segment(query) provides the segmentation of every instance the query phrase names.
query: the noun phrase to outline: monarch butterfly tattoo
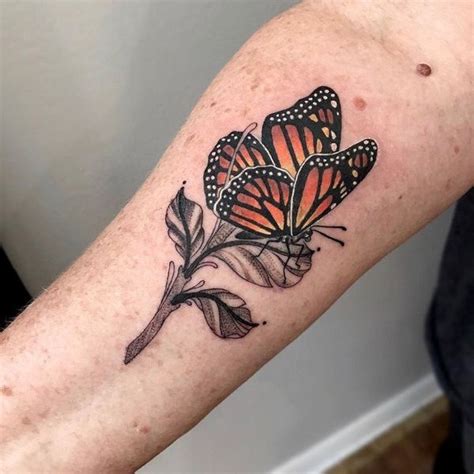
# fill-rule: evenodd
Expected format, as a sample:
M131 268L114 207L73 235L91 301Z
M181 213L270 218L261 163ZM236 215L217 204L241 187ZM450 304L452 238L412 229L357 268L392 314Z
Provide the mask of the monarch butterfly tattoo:
M366 138L341 151L342 116L340 101L335 91L323 85L287 109L268 115L263 122L260 140L253 133L258 127L254 122L242 131L234 131L219 140L210 153L203 176L203 182L206 205L217 216L214 227L206 240L201 206L184 195L184 183L169 205L166 214L168 233L184 263L178 267L171 260L162 299L152 319L142 332L127 346L124 361L127 365L152 341L169 315L183 304L194 305L200 310L213 333L224 339L239 339L260 324L253 321L250 310L242 298L223 288L204 288L206 282L191 283L195 272L204 267L218 268L218 262L224 263L236 274L250 283L267 288L276 286L288 288L297 284L311 267L313 255L321 246L312 249L309 245L314 233L343 247L345 241L330 233L347 231L345 226L319 223L360 184L375 165L378 147L373 139Z

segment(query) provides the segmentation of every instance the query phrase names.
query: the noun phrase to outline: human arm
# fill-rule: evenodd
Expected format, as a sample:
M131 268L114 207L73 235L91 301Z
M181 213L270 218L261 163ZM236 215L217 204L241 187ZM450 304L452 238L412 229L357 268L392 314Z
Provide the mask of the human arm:
M13 442L11 453L24 457L26 449L31 448L30 460L60 467L90 462L84 469L115 463L115 468L138 465L176 438L313 321L367 268L436 215L472 184L472 167L469 154L469 79L466 70L437 41L422 28L408 28L421 36L414 39L392 33L407 18L396 16L392 27L384 22L383 29L376 18L369 25L352 15L350 20L332 7L299 7L271 23L253 38L213 84L148 182L91 249L16 322L4 337L1 370L5 372L0 383L11 388L14 395L5 398L7 435ZM197 307L182 307L171 315L154 340L127 366L122 365L125 349L151 319L162 296L169 261L181 262L173 244L166 234L165 212L184 179L186 195L203 206L207 235L215 219L203 201L202 176L209 152L219 138L256 120L260 125L267 114L285 108L323 83L331 86L341 98L343 113L343 148L369 135L379 143L378 164L361 184L325 221L347 226L344 249L323 240L316 264L294 288L261 289L239 278L221 263L219 269L205 268L195 277L206 279L206 287L223 287L244 298L255 322L268 321L240 340L219 340L211 333ZM414 72L418 61L431 62L434 71L432 77L421 77ZM41 430L39 435L20 422L25 417ZM358 110L353 101L357 96L366 102L365 110ZM38 450L40 441L50 441L50 452ZM74 458L65 455L67 443L74 445ZM315 249L322 240L315 235L310 245ZM50 413L38 408L49 399ZM103 438L114 438L113 446L103 444ZM453 38L450 45L463 44ZM427 20L421 16L414 25Z

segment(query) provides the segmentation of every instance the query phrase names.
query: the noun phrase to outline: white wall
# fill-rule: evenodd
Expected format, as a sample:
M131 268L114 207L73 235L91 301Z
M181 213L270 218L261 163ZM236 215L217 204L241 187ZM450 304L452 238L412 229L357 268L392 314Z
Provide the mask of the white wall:
M4 216L3 245L31 292L38 293L84 249L127 200L149 172L213 76L257 27L293 2L289 0L227 1L190 1L59 3L55 2L3 4L2 81L2 141ZM449 212L369 272L315 325L220 406L196 428L143 470L146 472L243 472L268 470L362 414L430 372L422 338L423 320L434 284L440 252L449 221Z

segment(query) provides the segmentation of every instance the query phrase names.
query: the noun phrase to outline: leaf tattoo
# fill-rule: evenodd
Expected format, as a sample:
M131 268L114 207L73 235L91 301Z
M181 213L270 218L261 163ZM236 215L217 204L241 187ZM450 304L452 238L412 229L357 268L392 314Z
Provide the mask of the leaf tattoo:
M298 245L289 243L289 250L283 242L271 242L266 245L262 242L249 242L243 241L236 245L222 246L214 252L213 256L227 264L237 275L251 283L264 287L277 286L287 288L296 285L311 267L311 258L314 252L309 248L305 242Z
M203 177L204 193L207 206L218 218L207 240L203 224L203 208L186 196L182 186L169 204L165 218L169 236L184 263L177 268L172 260L169 265L168 274L161 302L147 326L126 348L124 363L129 364L154 339L169 316L184 304L194 305L201 311L208 326L221 339L240 339L260 325L252 320L251 311L242 297L222 288L204 288L205 280L192 285L194 274L204 267L218 268L218 263L223 263L235 274L249 283L266 288L276 287L289 288L297 285L311 268L314 251L308 244L315 233L343 247L344 242L331 232L341 233L347 230L345 226L320 224L321 220L343 201L365 178L375 165L378 147L373 139L365 139L344 150L339 150L342 127L342 116L339 98L332 88L321 86L288 109L271 114L264 119L261 140L252 134L258 125L254 122L243 131L234 131L219 140L210 153Z
M244 336L254 327L259 325L252 322L251 318L250 311L245 305L245 301L238 296L224 289L206 289L208 290L197 292L191 292L179 295L175 300L175 302L193 301L202 312L208 325L215 334L222 338L239 338Z
M180 256L184 258L184 266L187 267L191 258L199 251L204 241L204 231L202 226L203 218L203 212L201 206L185 197L183 188L181 188L169 206L166 215L165 221L168 227L168 234L175 244L175 247Z

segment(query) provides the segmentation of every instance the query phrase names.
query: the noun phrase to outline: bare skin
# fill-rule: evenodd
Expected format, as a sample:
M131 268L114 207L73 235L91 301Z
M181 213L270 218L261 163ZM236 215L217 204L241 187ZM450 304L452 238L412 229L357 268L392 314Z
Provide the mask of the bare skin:
M62 472L132 472L172 443L310 325L364 272L448 207L474 184L474 161L472 155L472 56L468 56L471 29L469 3L374 2L314 2L305 2L271 21L252 37L213 82L147 181L91 247L2 334L0 352L0 458L9 472L51 471ZM240 340L221 340L211 333L196 307L184 306L166 322L158 335L132 363L123 365L124 349L149 321L162 295L169 261L176 258L176 250L164 226L166 208L185 178L187 194L205 208L201 177L210 151L219 138L290 105L322 84L336 89L342 102L343 120L342 149L368 135L379 142L379 160L371 174L348 199L323 220L328 224L344 224L349 229L343 249L318 240L313 246L321 245L317 268L312 268L297 286L287 289L264 289L248 284L223 266L199 270L207 282L243 295L256 321L267 321ZM205 212L204 221L207 232L213 227L212 212ZM417 73L417 64L428 64L432 74Z

